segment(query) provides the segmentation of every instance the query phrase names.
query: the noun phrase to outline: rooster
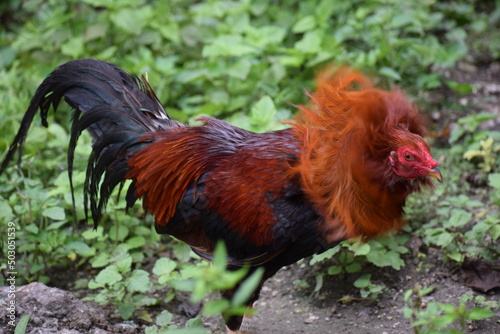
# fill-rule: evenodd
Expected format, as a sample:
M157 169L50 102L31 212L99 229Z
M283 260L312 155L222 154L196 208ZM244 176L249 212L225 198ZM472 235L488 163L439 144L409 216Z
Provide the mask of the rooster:
M265 270L258 289L247 301L250 306L256 301L262 284L282 267L329 248L348 238L359 237L365 240L403 226L403 209L407 195L433 185L432 178L441 181L442 176L423 136L424 130L419 113L400 90L387 91L376 88L370 80L357 71L348 68L328 69L318 75L316 92L309 94L310 104L298 106L300 116L286 129L264 133L254 133L213 118L200 117L201 126L186 126L168 116L146 80L128 74L114 65L100 60L84 59L68 62L57 68L42 82L31 101L17 134L0 168L2 174L17 150L20 163L27 132L37 111L41 110L42 125L47 126L47 115L51 104L56 111L62 97L74 110L68 153L68 172L71 179L75 146L81 133L86 130L93 136L93 150L89 158L84 189L85 212L90 210L94 223L98 223L113 189L127 179L132 181L126 195L127 208L141 197L143 207L155 217L155 228L158 233L171 235L188 244L199 257L211 260L216 243L223 240L228 252L228 267L232 269L250 266L249 276L259 267ZM228 330L238 331L243 317L233 316L225 319ZM234 294L234 289L222 293L229 298Z

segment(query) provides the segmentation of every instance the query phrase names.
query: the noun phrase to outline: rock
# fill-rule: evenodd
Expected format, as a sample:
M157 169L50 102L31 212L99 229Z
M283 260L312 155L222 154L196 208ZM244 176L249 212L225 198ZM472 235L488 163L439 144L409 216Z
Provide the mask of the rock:
M27 334L44 333L59 333L70 334L89 333L98 334L105 333L109 325L106 324L105 315L100 308L89 303L85 303L78 299L70 292L55 288L48 287L44 284L35 282L28 285L16 287L15 299L9 297L9 287L0 287L0 304L8 303L13 299L15 302L15 325L24 315L29 314L30 318L26 332ZM7 309L3 306L0 310L0 327L4 328L6 333L13 333L15 327L8 323Z
M318 316L311 314L310 314L308 318L304 320L304 323L309 324L310 324L319 319L319 316Z

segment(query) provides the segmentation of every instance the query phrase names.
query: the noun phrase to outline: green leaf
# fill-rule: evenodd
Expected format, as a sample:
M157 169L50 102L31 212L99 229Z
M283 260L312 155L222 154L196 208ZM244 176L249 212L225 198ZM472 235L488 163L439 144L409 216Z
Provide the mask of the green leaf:
M223 35L219 36L210 44L205 45L202 52L203 57L211 57L230 56L237 57L251 54L255 53L256 49L245 42L241 36L237 35Z
M331 275L337 275L341 273L342 271L342 267L340 266L330 266L328 269L328 274Z
M96 238L99 239L103 237L104 235L104 229L102 226L98 226L97 229L90 228L82 232L82 237L87 240L96 239Z
M129 232L129 228L123 225L112 225L110 229L108 234L111 240L116 241L124 241L127 236L128 236Z
M433 286L429 286L431 287L426 287L421 289L419 293L422 297L423 296L427 295L431 293L435 290L435 287Z
M488 185L494 188L499 189L500 189L500 173L492 173L488 175Z
M198 316L198 317L193 318L189 319L186 323L186 329L202 328L203 324L202 318Z
M448 313L444 315L443 316L430 319L430 322L439 329L442 329L451 324L455 322L459 315L455 313Z
M379 73L394 80L399 81L401 80L401 77L399 73L395 70L391 68L387 67L383 67L379 69Z
M466 319L473 321L476 320L480 320L495 316L494 312L488 308L479 307L475 307L466 315Z
M461 252L457 251L453 252L450 252L446 253L446 256L451 259L455 261L455 262L462 263L464 260L465 256Z
M295 43L294 48L295 49L303 53L310 54L318 54L321 50L321 45L323 41L323 31L319 29L314 29L316 30L306 32L302 39Z
M459 94L468 95L466 94L471 94L473 90L473 86L471 84L465 83L459 83L455 81L450 80L446 80L445 82L447 85L449 87Z
M141 247L146 243L146 239L144 237L140 236L136 236L127 240L126 243L127 244L129 245L131 249Z
M141 295L137 294L139 295L134 295L133 300L134 300L134 304L138 307L147 306L158 306L160 302L160 299L158 298L154 298L143 295ZM165 302L169 302L167 301L165 300Z
M152 326L146 326L144 330L144 334L159 334L159 331L158 326L154 325L150 325Z
M224 299L219 299L221 300L210 300L206 303L204 304L203 311L203 315L205 316L209 316L223 313L226 310L230 307L230 303L228 300Z
M227 253L225 244L221 241L219 241L216 246L216 247L214 251L214 255L212 261L213 266L218 269L223 270L226 268L227 260Z
M399 253L392 250L385 252L371 252L366 255L367 260L379 267L385 267L389 266L397 270L399 270L404 266L404 262L401 258Z
M274 119L276 112L276 108L273 101L268 95L264 96L252 107L250 116L256 123L260 124L265 125L269 123Z
M495 119L497 116L494 114L486 112L479 112L479 113L463 117L458 120L457 123L464 126L471 132L475 131L480 124L486 121L493 119Z
M136 269L134 270L133 270L130 277L126 279L127 287L127 289L131 292L148 292L151 288L151 284L149 278L149 273L141 269Z
M325 276L321 273L316 275L315 276L316 282L315 287L313 291L315 292L313 293L319 292L323 286L324 280L323 276Z
M77 58L81 56L83 54L84 48L84 42L82 37L80 36L76 36L78 37L73 37L71 38L61 45L61 50L62 54L69 56L73 58Z
M155 275L159 276L171 273L176 267L177 266L176 262L169 258L161 258L156 261L152 271Z
M368 254L369 253L371 248L369 244L368 243L364 243L362 244L354 250L354 252L355 256L359 256Z
M30 318L30 314L26 314L20 319L15 328L14 333L15 334L24 334L26 331L27 326Z
M242 58L228 68L228 75L241 80L246 80L250 72L252 66L252 62L248 59L244 58Z
M355 287L360 288L364 288L368 287L371 283L370 278L371 278L371 274L367 274L360 276L353 284Z
M448 220L447 222L443 223L443 226L448 227L448 226L453 227L461 227L468 223L472 218L472 213L461 209L456 209L458 210L453 210L451 216Z
M403 311L404 317L408 319L411 319L412 317L413 312L412 309L407 306L404 306Z
M329 23L328 21L332 14L336 12L338 12L336 13L342 12L342 5L339 3L334 1L328 0L322 0L315 8L315 14L320 25L328 25Z
M208 333L206 329L202 328L186 328L184 329L169 329L167 330L169 331L164 334L206 334ZM163 334L163 332L160 333Z
M392 19L391 23L391 27L394 28L400 28L402 27L410 24L413 23L414 19L407 13L402 13L396 14Z
M3 221L11 221L13 218L14 217L13 212L11 207L7 202L0 199L0 219L1 217Z
M120 273L127 273L131 270L131 266L133 261L131 256L127 253L119 256L115 264L116 267Z
M315 17L311 15L308 15L301 18L296 22L292 28L292 32L295 33L301 33L314 29L316 26L316 21Z
M50 219L55 220L64 220L66 217L64 209L61 207L50 207L43 210L42 215Z
M403 299L406 303L412 295L413 294L413 290L409 289L411 290L407 290L404 295L404 299Z
M173 316L169 311L165 310L164 310L157 316L156 321L155 321L157 325L161 327L165 327L169 325L172 321Z
M109 263L110 255L107 253L103 252L99 252L96 256L91 259L90 262L93 268L97 268L105 266Z
M340 245L336 245L336 246L320 254L314 254L310 262L310 265L313 265L319 262L321 262L328 259L331 259L333 256L334 255L338 253L340 249Z
M496 240L500 238L500 224L498 224L493 226L492 225L490 232L492 240Z
M95 255L95 248L91 247L90 247L85 243L81 241L72 241L66 245L68 252L74 252L79 255L85 257L87 257Z
M354 262L350 264L345 266L345 270L349 273L353 273L358 272L362 269L362 267L361 263L357 262Z
M83 3L86 3L92 6L96 7L117 8L120 6L137 6L141 4L143 0L121 0L118 2L115 0L82 0Z
M436 245L438 246L445 247L449 245L453 240L453 235L447 232L443 232L439 234L435 242Z
M39 231L38 226L37 226L34 224L29 224L31 225L27 225L24 229L26 229L24 230L30 233L35 234L35 235L39 233Z
M249 299L259 285L262 279L264 272L264 268L259 268L253 272L250 277L246 278L240 285L233 297L231 301L231 305L234 306L246 305L245 304Z
M121 317L125 320L127 320L131 318L135 310L135 306L134 303L130 302L126 302L118 305L117 308Z
M149 22L153 12L152 6L141 6L136 8L121 7L117 9L110 13L110 18L116 27L118 27L126 32L131 34L138 35L142 30L145 25Z
M99 273L95 278L95 283L99 285L97 286L103 287L107 285L111 286L118 282L122 280L122 276L119 272L117 267L114 265L110 265L105 268L99 272Z
M67 221L62 221L60 222L54 222L50 223L46 229L48 231L53 230L57 230L61 228L61 227L67 223Z

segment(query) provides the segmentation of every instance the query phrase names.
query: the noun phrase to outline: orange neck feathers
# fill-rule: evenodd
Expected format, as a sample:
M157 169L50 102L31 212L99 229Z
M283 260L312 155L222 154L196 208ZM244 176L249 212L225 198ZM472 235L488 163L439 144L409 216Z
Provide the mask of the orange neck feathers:
M299 164L291 170L300 175L305 192L325 219L323 229L326 236L330 232L333 238L339 238L338 229L345 230L344 236L351 237L357 236L372 237L390 230L399 228L403 225L402 210L407 195L414 190L418 190L418 181L413 184L403 180L392 172L388 159L390 152L396 143L401 140L400 131L416 136L422 135L423 129L418 113L399 90L387 91L375 88L370 80L354 70L343 68L334 73L330 70L320 74L317 80L317 88L315 94L310 94L312 107L299 106L304 115L304 120L294 125L296 136L304 144Z

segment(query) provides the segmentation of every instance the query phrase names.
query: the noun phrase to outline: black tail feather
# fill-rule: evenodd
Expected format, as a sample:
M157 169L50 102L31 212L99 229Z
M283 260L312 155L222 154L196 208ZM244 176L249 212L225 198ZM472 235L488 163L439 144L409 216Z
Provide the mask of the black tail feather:
M18 165L21 164L23 148L28 130L38 109L40 109L42 124L47 127L47 117L51 105L55 111L63 97L74 110L70 141L68 148L68 171L72 193L73 189L72 174L75 148L79 137L85 129L94 137L93 151L89 158L85 183L84 203L87 216L89 205L95 224L99 222L102 212L113 189L123 181L128 170L127 162L131 155L152 141L140 139L148 133L182 125L169 118L147 81L130 75L112 64L94 59L82 59L65 63L52 72L42 83L37 90L21 122L21 126L0 167L0 175L18 151ZM127 196L127 205L130 205L135 199L128 191Z

